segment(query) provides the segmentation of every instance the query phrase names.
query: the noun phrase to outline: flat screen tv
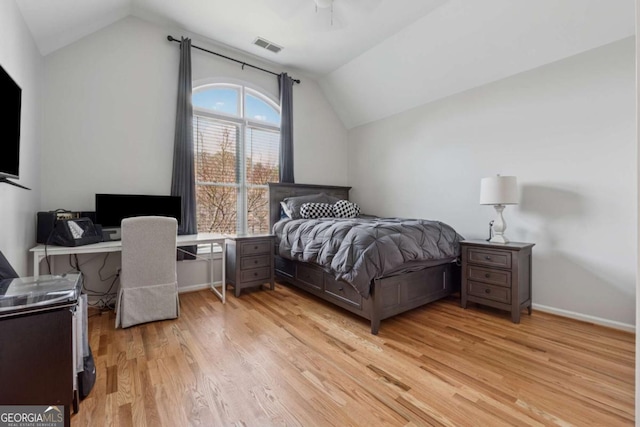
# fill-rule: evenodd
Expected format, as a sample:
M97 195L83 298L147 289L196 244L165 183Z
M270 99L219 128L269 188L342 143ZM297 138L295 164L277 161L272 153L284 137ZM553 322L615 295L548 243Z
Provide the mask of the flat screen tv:
M164 216L176 218L179 224L181 221L181 197L175 196L139 195L121 194L95 194L96 222L104 228L120 228L122 219L131 217L144 216Z
M6 178L19 178L20 142L21 102L21 89L18 85L0 65L0 114L2 126L0 128L0 179L6 183Z

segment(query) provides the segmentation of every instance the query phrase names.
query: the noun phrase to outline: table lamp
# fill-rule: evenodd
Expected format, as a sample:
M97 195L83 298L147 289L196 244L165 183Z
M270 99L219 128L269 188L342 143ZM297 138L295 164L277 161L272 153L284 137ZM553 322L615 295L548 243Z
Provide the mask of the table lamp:
M518 195L517 180L515 176L498 176L485 178L481 179L480 204L485 205L493 205L496 211L497 217L493 225L494 236L489 241L495 243L507 243L510 241L503 235L506 229L506 225L502 213L506 205L518 203Z

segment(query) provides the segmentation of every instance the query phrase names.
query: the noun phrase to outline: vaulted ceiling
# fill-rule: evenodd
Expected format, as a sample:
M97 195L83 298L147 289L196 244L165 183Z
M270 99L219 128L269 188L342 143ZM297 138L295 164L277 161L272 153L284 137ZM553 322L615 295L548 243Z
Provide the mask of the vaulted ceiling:
M334 0L330 8L318 8L312 0L16 0L42 54L46 55L129 15L199 34L205 38L278 64L287 69L299 70L318 79L327 97L348 129L375 120L600 46L635 34L634 19L634 0ZM282 47L282 51L276 54L252 44L256 37L262 37Z
M334 0L333 7L317 8L313 0L72 0L16 0L42 54L46 55L129 14L157 23L181 28L222 44L239 49L287 67L299 69L318 77L332 71L443 4L447 0ZM252 44L258 35L282 47L282 51L276 54Z

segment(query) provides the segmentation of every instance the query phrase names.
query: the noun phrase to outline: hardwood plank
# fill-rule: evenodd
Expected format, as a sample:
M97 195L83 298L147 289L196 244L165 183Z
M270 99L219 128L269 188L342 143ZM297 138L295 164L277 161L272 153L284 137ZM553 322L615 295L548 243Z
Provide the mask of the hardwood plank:
M106 371L106 393L109 394L116 393L118 390L118 368L116 364L112 366L108 366Z
M371 335L368 322L298 290L277 284L275 291L245 291L239 299L230 294L225 306L208 290L181 295L181 316L177 319L115 330L112 311L90 317L90 338L98 374L94 389L71 420L73 426L98 425L170 426L181 425L333 425L446 426L477 425L634 425L634 389L635 335L538 312L522 317L520 325L511 323L508 313L481 307L461 309L456 298L448 298L383 321L379 335Z
M119 405L118 410L118 421L117 425L121 427L131 426L135 425L133 423L132 408L130 403L125 403L127 404Z
M140 392L134 401L134 409L138 410L138 406L142 406L144 413L144 418L148 426L156 426L161 425L160 418L154 396L155 389L150 379L148 365L144 359L141 359L136 362L137 372L140 382ZM134 411L135 416L138 412Z

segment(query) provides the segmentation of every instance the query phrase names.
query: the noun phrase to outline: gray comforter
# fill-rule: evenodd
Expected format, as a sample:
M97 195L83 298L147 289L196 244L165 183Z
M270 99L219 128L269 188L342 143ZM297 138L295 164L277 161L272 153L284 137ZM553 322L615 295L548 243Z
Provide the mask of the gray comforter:
M292 260L315 263L335 275L336 279L345 281L354 286L363 297L368 297L371 280L397 273L403 265L419 265L421 261L441 260L451 261L460 255L459 242L464 239L450 226L441 222L416 219L386 218L355 218L349 219L323 218L321 219L285 219L274 224L273 231L276 236L280 256Z

